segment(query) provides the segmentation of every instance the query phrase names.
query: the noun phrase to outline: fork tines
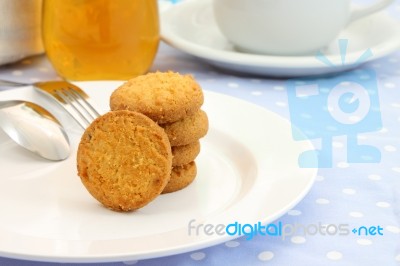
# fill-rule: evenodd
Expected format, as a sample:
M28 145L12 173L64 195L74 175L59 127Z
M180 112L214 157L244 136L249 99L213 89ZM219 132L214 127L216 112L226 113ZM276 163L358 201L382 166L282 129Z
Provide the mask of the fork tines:
M84 91L77 86L71 83L64 81L50 81L46 82L41 82L33 84L35 89L40 92L50 97L63 107L72 118L84 129L96 118L100 115L93 106L90 102L89 97Z
M99 116L99 114L87 100L77 91L71 87L67 87L65 88L61 88L55 91L56 94L64 100L67 105L71 106L74 112L70 112L76 121L85 129L93 120Z

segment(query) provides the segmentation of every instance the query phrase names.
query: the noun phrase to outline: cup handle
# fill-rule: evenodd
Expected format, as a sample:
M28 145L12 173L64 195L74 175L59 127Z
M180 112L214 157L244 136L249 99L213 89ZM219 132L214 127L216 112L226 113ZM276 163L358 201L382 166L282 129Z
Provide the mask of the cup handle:
M367 7L361 8L352 8L351 14L349 22L350 23L363 17L367 16L384 8L391 4L395 0L380 0L378 2Z

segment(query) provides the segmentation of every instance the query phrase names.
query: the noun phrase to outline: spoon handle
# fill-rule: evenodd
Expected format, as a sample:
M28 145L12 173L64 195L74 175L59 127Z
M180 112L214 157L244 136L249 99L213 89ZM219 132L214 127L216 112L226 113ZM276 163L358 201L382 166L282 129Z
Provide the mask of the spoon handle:
M0 109L5 108L12 106L14 106L18 104L22 103L22 101L16 100L10 100L6 101L0 101Z
M6 80L0 80L0 86L10 86L15 87L24 86L33 85L31 84L18 82Z

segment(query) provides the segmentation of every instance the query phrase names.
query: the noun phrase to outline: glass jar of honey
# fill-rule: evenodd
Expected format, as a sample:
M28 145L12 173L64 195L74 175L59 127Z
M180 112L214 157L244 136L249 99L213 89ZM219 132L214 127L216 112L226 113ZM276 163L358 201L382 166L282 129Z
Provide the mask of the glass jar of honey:
M157 0L43 0L43 14L42 27L43 41L48 58L60 76L68 80L125 80L147 72L151 66L157 51L159 42L159 19L157 5Z

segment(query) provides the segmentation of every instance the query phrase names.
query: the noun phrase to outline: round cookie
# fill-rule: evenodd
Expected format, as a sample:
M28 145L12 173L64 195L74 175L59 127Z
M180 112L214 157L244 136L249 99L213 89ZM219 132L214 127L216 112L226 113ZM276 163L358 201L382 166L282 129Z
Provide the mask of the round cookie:
M203 104L204 98L202 90L198 83L189 75L182 75L178 73L170 72L157 72L139 76L128 81L114 91L110 98L110 106L111 110L130 110L142 113L159 123L168 123L177 121L196 112Z
M172 161L172 167L184 165L194 161L200 152L200 143L201 142L197 141L196 142L181 146L171 146L173 158Z
M77 153L77 163L78 173L82 182L91 195L105 206L115 211L129 211L143 207L157 197L164 189L170 178L172 163L172 154L168 138L163 129L149 118L140 113L129 111L111 111L96 119L85 131L80 142Z
M159 125L163 127L168 136L171 146L177 146L186 145L194 142L198 140L206 135L208 130L208 118L206 113L202 110L198 110L194 115L188 116L181 120L177 121L173 123Z
M182 189L188 186L195 178L197 174L197 169L196 164L194 161L182 166L173 167L172 169L171 176L170 180L167 185L164 189L162 193L163 194L174 192Z

